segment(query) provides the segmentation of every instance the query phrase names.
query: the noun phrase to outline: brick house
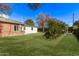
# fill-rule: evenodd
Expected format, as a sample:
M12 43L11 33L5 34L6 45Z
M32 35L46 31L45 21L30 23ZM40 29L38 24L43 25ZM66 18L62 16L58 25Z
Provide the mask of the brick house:
M24 24L21 23L16 21L12 20L2 17L0 17L0 35L1 37L8 36L23 35L24 34L23 27L24 29Z

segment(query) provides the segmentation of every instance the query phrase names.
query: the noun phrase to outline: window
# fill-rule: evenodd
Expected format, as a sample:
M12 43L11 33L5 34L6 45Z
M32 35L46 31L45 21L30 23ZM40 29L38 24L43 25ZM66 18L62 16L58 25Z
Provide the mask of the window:
M18 31L19 29L18 25L14 25L14 31Z
M14 25L14 31L16 31L16 25Z
M19 30L19 26L17 24L16 28L17 26L17 32Z
M25 26L24 29L25 31Z
M22 32L22 25L20 28Z
M22 26L20 27L21 31L24 31L26 29L24 28L26 27Z
M31 27L31 30L33 30L33 27Z

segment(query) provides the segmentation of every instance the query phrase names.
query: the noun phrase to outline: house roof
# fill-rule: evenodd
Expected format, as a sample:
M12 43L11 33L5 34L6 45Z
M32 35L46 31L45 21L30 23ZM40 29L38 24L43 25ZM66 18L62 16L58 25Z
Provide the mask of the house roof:
M17 24L24 24L15 20L7 19L9 18L0 17L0 22L12 23Z

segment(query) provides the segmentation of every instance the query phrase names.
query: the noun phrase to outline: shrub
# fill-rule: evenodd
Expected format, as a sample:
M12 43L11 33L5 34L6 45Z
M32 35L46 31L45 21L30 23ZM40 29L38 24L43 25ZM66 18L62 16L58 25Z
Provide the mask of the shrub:
M68 30L69 33L72 33L73 31L73 27L69 27Z
M38 28L38 32L43 32L43 28ZM46 28L44 28L45 33L48 29Z
M42 32L42 28L38 28L38 32Z
M78 29L74 29L73 32L73 33L78 40L79 42L79 27Z
M47 30L46 30L44 35L47 39L51 38L54 39L59 36L66 31L63 30L65 30L65 26L64 23L54 20L51 19L47 21Z
M44 35L48 40L51 36L51 32L48 30L47 30Z

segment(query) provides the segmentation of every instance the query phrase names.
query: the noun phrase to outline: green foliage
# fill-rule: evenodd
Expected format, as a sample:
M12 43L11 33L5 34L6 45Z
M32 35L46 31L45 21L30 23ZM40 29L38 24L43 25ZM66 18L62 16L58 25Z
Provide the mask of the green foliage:
M79 20L77 21L75 21L73 25L73 33L79 42Z
M38 27L45 30L42 32L45 32L44 36L48 39L49 38L55 38L59 36L60 34L64 33L67 25L65 23L54 18L50 18L48 15L41 13L43 14L39 14L37 18L38 23L37 21L38 25Z
M50 19L48 20L47 21L47 26L48 30L46 31L44 35L47 39L50 38L55 38L59 36L60 35L65 32L66 26L66 24L55 19Z
M68 27L68 32L71 33L73 32L73 27Z
M79 20L77 21L75 21L73 25L75 25L79 26Z
M75 30L74 28L73 33L79 42L79 28L76 29Z
M38 28L38 32L42 32L42 28Z
M34 26L34 21L31 19L29 19L24 22L24 23L29 26Z

